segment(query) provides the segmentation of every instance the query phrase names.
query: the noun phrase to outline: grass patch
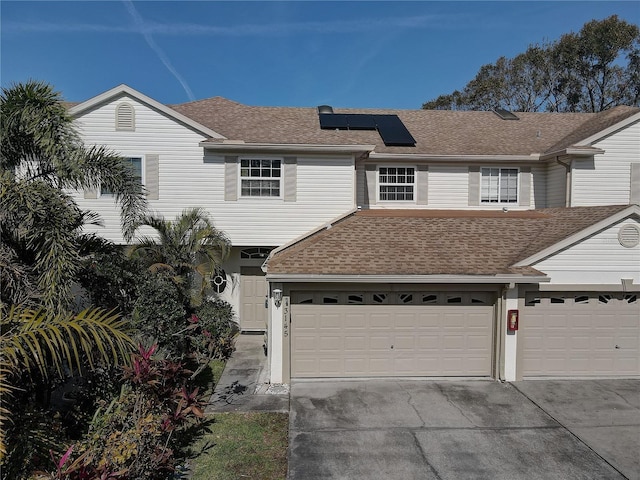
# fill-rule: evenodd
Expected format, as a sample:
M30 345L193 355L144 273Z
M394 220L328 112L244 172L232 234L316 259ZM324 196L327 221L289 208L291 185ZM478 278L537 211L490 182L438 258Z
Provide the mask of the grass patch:
M269 413L261 412L239 413L219 413L214 416L215 421L208 432L194 447L195 451L200 453L192 462L192 480L234 480L247 478L257 480L281 480L287 477L288 415L281 413Z

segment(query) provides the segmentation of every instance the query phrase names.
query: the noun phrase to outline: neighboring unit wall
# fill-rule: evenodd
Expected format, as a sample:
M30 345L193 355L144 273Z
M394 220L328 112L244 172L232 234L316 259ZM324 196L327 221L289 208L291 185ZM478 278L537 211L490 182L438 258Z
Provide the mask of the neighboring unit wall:
M598 142L594 143L594 147L604 150L604 154L597 155L592 159L579 159L574 161L572 171L572 206L611 205L630 204L631 182L631 171L640 164L640 123L636 123L624 129L613 134Z
M547 199L546 177L547 173L546 165L503 165L498 162L472 166L467 165L412 163L406 160L401 164L390 162L371 163L373 162L360 162L357 166L357 205L363 208L393 208L400 209L415 208L438 209L475 209L482 210L507 208L515 210L522 210L545 207ZM501 168L518 168L518 203L482 203L480 198L481 184L481 166L495 167L497 165ZM415 201L377 201L378 177L378 167L394 165L415 167Z
M567 173L567 167L555 161L551 161L548 165L546 179L547 177L546 186L546 208L559 207L566 207L566 201ZM568 158L560 159L563 163L568 163Z
M640 238L640 223L636 220L629 219L615 225L532 266L548 275L551 280L550 284L586 284L600 284L621 285L621 279L633 279L634 284L640 284L640 245L626 247L621 244L619 237L620 229L626 225L634 225ZM632 234L633 230L626 230Z
M287 189L292 184L284 185L282 198L254 197L225 200L225 160L223 156L206 154L199 143L205 139L203 135L132 98L124 96L84 113L75 121L85 143L89 145L103 145L124 156L144 157L143 179L152 165L149 159L158 159L158 198L149 200L149 210L171 219L189 207L203 207L208 211L215 225L226 233L234 245L245 246L281 245L338 216L353 208L355 199L354 160L352 156L328 157L295 157L295 168L286 167L288 173L294 172L295 194ZM80 207L100 213L104 227L92 227L87 229L115 242L122 242L119 212L112 197L101 197L95 192L79 192L75 197ZM115 130L116 109L123 101L135 107L135 129ZM261 155L251 154L250 158L261 158ZM287 162L292 159L288 153Z

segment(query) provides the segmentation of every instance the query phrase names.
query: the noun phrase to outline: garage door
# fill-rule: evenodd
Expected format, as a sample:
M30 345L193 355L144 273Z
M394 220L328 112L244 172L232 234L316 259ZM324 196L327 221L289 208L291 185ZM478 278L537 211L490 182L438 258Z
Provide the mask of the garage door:
M636 294L604 293L546 293L528 293L520 325L519 349L522 349L522 373L524 377L541 376L568 376L572 377L605 376L640 376L640 297Z
M362 293L353 292L297 293L292 293L291 325L291 376L295 378L308 377L374 377L397 376L491 376L493 318L495 294L484 292L459 294L443 292L396 292Z

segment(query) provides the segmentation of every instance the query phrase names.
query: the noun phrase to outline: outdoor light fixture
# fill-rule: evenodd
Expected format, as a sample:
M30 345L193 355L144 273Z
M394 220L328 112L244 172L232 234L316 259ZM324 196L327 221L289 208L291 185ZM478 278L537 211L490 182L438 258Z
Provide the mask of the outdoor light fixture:
M281 289L274 289L273 292L273 296L275 304L276 307L280 307L282 302L283 293Z

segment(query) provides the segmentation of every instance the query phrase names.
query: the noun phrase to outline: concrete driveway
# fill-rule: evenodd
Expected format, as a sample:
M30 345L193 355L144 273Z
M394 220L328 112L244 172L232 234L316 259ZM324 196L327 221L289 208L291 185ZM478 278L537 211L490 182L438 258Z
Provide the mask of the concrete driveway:
M640 479L640 380L590 381L535 381L506 384L490 381L363 380L359 381L300 381L292 383L291 395L289 479L479 479Z

